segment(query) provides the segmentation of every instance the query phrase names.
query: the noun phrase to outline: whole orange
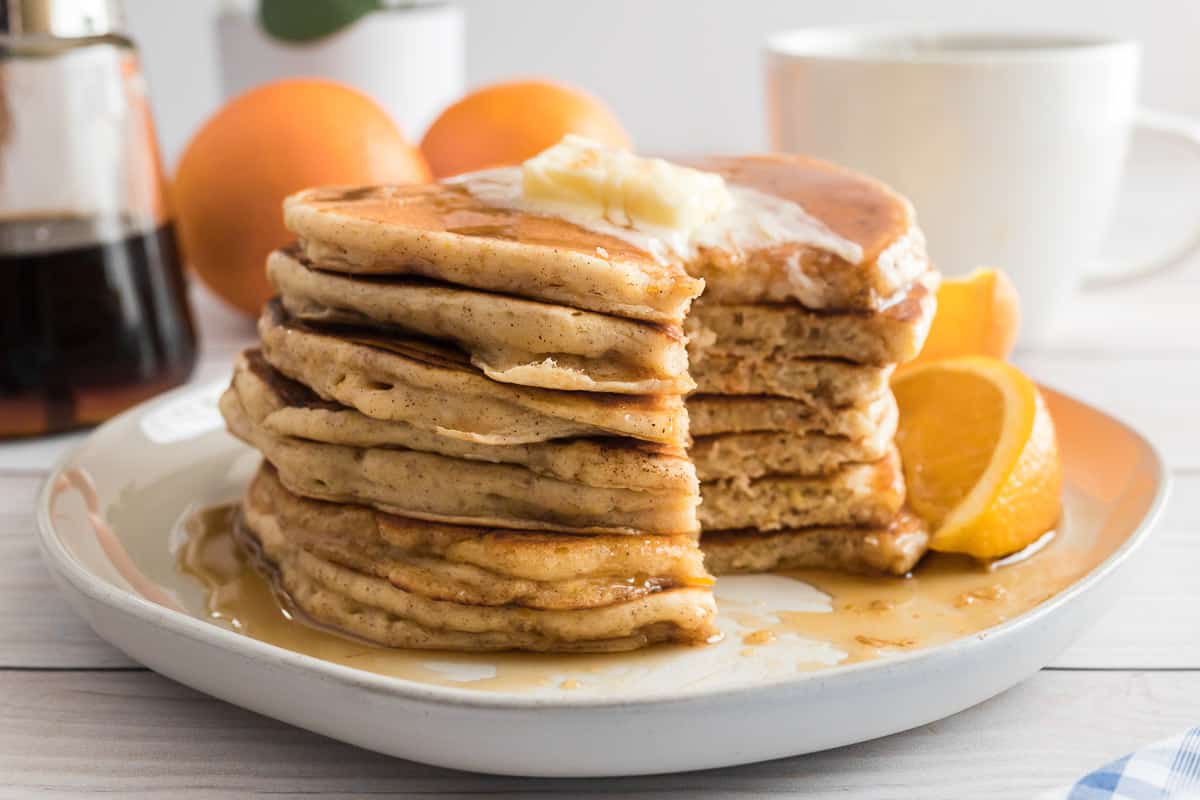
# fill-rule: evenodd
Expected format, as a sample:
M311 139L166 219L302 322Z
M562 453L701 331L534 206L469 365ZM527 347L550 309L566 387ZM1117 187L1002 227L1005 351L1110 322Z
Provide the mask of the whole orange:
M604 103L593 96L571 86L540 80L523 80L489 85L470 93L443 111L427 131L421 143L421 149L435 177L440 178L489 167L519 163L555 144L567 133L588 137L608 146L629 149L630 141L624 129Z
M245 313L255 314L272 293L263 268L268 253L293 239L282 223L282 200L289 194L312 185L427 182L430 173L419 151L409 143L384 109L361 92L335 82L312 79L288 79L259 86L233 99L208 120L188 144L180 160L170 192L185 259L198 276L218 295Z

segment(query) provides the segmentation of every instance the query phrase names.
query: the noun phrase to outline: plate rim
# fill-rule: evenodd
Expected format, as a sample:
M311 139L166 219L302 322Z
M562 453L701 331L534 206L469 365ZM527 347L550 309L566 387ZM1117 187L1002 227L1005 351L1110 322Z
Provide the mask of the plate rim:
M749 699L763 692L784 689L797 690L834 681L852 683L863 676L952 659L983 641L1012 636L1094 588L1131 557L1158 524L1172 489L1172 475L1161 452L1146 435L1106 410L1038 382L1039 388L1106 417L1136 438L1149 456L1155 475L1155 495L1135 528L1112 554L1064 590L1018 616L983 631L909 653L733 687L667 691L635 698L527 696L511 692L492 692L430 684L361 670L290 650L228 630L191 615L172 610L98 577L68 551L56 532L50 514L51 493L55 482L69 463L107 429L128 422L185 395L201 392L224 380L183 386L130 408L93 430L56 459L36 495L35 522L39 549L47 566L84 596L125 615L226 652L336 681L346 687L409 701L484 711L513 711L550 708L563 711L661 707L705 700L714 702Z

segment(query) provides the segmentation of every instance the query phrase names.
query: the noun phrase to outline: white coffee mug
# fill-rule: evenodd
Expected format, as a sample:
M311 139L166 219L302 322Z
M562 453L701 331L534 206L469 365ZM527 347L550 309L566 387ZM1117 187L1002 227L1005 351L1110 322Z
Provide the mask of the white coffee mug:
M1014 278L1023 306L1022 344L1046 343L1052 336L1052 320L1095 266L1117 196L1130 132L1136 126L1182 140L1200 158L1200 136L1189 122L1136 108L1141 48L1137 42L1070 35L929 32L887 27L799 29L772 36L767 44L767 101L772 148L828 159L879 178L912 199L934 263L947 275L963 274L978 266L1001 266ZM1177 262L1200 247L1200 223L1185 240L1166 249L1154 241L1139 250L1147 256L1097 280L1108 282L1140 276Z

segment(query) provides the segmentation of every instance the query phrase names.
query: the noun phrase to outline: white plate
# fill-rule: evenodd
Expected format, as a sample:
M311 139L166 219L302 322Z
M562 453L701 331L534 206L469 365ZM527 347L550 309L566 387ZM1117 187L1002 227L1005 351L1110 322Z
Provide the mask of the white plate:
M73 605L100 636L156 671L202 691L263 714L369 749L437 765L495 773L547 776L631 775L720 767L816 751L895 733L953 714L1009 688L1052 660L1120 593L1120 573L1152 527L1167 494L1167 477L1157 453L1142 437L1099 411L1048 391L1062 446L1066 479L1066 524L1086 563L1076 583L1021 616L977 634L873 661L836 667L839 652L827 643L789 635L751 652L739 641L748 609L761 620L783 611L819 611L829 598L798 580L774 576L721 579L718 589L726 641L709 649L664 648L596 663L556 657L400 653L411 678L388 677L284 650L206 621L199 586L174 570L170 539L188 510L235 498L256 464L256 455L224 433L214 405L220 385L178 390L104 424L58 465L38 498L38 532L44 559ZM501 681L517 663L524 672L542 670L541 681ZM816 672L799 669L816 661L830 665Z

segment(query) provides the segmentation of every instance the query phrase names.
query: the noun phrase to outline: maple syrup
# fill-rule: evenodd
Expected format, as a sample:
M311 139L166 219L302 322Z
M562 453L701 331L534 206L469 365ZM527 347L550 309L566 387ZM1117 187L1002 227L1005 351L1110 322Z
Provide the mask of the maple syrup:
M332 663L422 683L495 692L590 690L619 681L631 682L631 691L653 673L670 683L673 675L691 674L686 662L727 645L742 659L787 659L794 671L806 672L892 656L970 636L976 636L1035 607L1077 581L1112 551L1113 541L1091 541L1078 526L1069 525L1012 558L988 566L951 554L930 553L911 577L864 576L821 570L800 570L776 576L739 576L719 579L716 588L722 616L736 627L723 644L702 648L668 644L631 652L600 654L494 653L453 653L383 648L309 621L274 582L272 567L264 562L251 537L239 534L239 510L235 504L192 511L182 522L185 535L177 552L176 569L203 585L204 613L213 623L246 636ZM810 588L806 594L824 601L794 599L765 606L761 596L787 590L785 585ZM758 584L731 593L722 589L739 580L774 581L770 589ZM799 636L814 646L799 651L789 650ZM710 674L714 668L701 666L697 674Z
M147 230L132 230L123 221L65 215L0 218L0 436L31 435L95 424L144 399L185 381L196 360L195 332L185 293L180 256L169 222Z

